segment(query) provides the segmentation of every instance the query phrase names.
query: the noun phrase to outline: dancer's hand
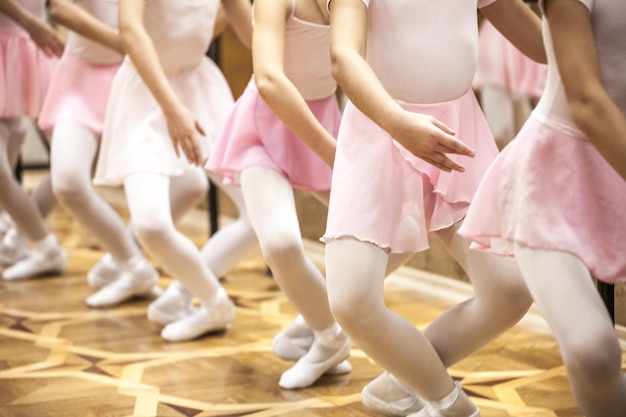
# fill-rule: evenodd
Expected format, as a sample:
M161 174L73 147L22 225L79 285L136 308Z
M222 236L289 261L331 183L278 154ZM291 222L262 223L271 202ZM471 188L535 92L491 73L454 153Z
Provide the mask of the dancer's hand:
M168 130L170 136L177 156L180 156L180 148L187 159L191 164L198 165L202 164L202 153L199 141L198 134L205 136L205 132L199 123L188 109L183 106L179 106L170 112L166 114L166 118Z
M31 38L40 49L48 56L54 56L59 57L62 55L64 48L64 44L52 28L50 28L47 24L36 19L31 19L25 27Z
M398 142L417 157L448 173L453 170L463 172L464 167L450 159L447 154L455 154L473 157L474 151L454 136L455 132L442 122L431 116L404 111L398 114L398 120L393 123L394 129L390 133Z

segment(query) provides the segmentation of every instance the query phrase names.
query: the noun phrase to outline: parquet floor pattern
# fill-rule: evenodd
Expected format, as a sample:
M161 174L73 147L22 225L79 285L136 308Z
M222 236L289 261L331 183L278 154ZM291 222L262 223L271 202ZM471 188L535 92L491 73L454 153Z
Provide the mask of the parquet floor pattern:
M237 306L236 318L228 331L185 343L167 343L160 339L158 326L152 324L144 317L148 299L135 300L117 308L97 310L87 308L83 301L93 290L86 285L85 274L103 254L98 245L61 210L57 209L50 219L51 225L68 251L68 268L62 276L19 282L0 282L0 417L240 417L287 417L376 416L360 404L360 390L382 371L355 346L351 358L354 370L346 375L322 378L314 387L301 390L281 390L277 384L280 374L291 365L275 357L270 350L274 335L295 316L295 312L278 289L258 255L247 259L225 279L224 285ZM538 417L569 417L580 416L570 392L555 342L536 313L532 314L519 325L450 370L482 409L483 417L527 416ZM449 305L472 294L466 285L404 268L386 282L386 298L390 307L409 318L418 328L423 328ZM203 227L187 227L186 232L199 246L206 238ZM308 243L307 248L314 261L321 265L323 254L320 244ZM160 284L164 288L171 280L163 273Z

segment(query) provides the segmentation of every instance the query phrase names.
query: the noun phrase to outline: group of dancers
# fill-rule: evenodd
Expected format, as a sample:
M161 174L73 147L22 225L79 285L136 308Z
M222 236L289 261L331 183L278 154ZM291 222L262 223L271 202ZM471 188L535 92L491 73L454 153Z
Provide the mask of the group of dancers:
M535 301L555 333L576 401L586 417L626 415L626 379L621 370L621 350L610 319L594 287L593 278L612 283L626 280L626 54L626 3L621 0L539 0L542 19L520 0L254 0L94 0L51 0L47 9L45 0L0 0L0 217L2 278L16 280L64 271L67 255L44 221L57 201L105 247L107 253L87 274L94 293L85 302L92 307L112 307L137 296L154 295L146 313L149 320L163 326L161 336L170 342L186 341L229 327L236 309L218 279L258 246L278 285L300 314L274 338L273 351L278 357L295 362L278 380L283 389L309 388L324 374L348 373L352 340L385 371L363 388L362 403L383 415L421 417L477 417L481 412L445 370L517 323ZM500 152L473 91L478 55L478 12L528 58L548 64L540 101L515 139ZM470 277L476 295L442 313L422 332L384 304L383 280L415 253L428 249L430 236L437 236ZM176 228L176 221L206 194L208 177L234 201L239 217L212 236L200 249ZM222 73L205 53L226 21L241 41L252 51L253 77L235 102ZM29 195L12 176L25 134L25 118L33 118L50 137L51 173ZM293 189L308 191L328 206L327 230L321 238L326 246L326 276L306 257L295 207ZM131 215L127 226L91 185L123 186ZM148 253L175 281L163 292L158 286L158 272L143 254ZM65 44L47 22L46 13L69 30ZM349 101L341 110L335 94L339 84Z

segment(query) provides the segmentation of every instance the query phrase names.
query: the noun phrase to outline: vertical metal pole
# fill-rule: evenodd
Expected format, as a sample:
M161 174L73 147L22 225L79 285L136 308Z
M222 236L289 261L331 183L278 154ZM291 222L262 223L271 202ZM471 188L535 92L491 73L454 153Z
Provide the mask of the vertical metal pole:
M615 296L614 285L598 281L597 286L600 294L606 306L613 323L615 323L615 313L614 302Z
M217 232L219 228L218 221L218 213L219 205L217 188L213 182L209 180L208 201L210 231L211 236ZM220 38L216 38L206 55L213 60L219 67L220 63Z

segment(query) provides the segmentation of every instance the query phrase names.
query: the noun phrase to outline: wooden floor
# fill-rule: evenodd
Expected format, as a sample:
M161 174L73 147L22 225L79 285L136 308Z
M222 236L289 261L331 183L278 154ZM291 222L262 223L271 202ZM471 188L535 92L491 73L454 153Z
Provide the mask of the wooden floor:
M137 300L115 309L95 310L86 307L84 300L93 291L86 285L85 274L103 254L95 242L60 209L51 216L51 224L69 254L69 265L63 276L20 282L0 282L0 417L109 417L126 416L193 417L224 416L285 417L376 416L360 404L360 391L365 384L382 371L355 346L351 359L354 369L350 374L336 377L323 377L313 388L291 391L277 387L279 375L291 365L275 357L270 350L273 336L294 317L295 313L270 277L265 274L265 267L258 255L247 259L226 279L224 285L238 307L234 323L227 332L187 343L166 343L159 336L159 328L146 320L145 311L149 300ZM469 358L456 365L451 371L481 408L483 417L525 416L542 417L554 416L567 417L580 416L569 390L557 348L542 319L534 311L516 327ZM448 306L471 295L471 290L466 284L410 269L402 269L386 283L386 298L390 307L406 316L419 328L423 328ZM186 218L181 227L199 246L206 238L206 214L195 212ZM321 268L323 248L317 243L307 242L308 253ZM171 280L163 274L160 284L165 288Z

